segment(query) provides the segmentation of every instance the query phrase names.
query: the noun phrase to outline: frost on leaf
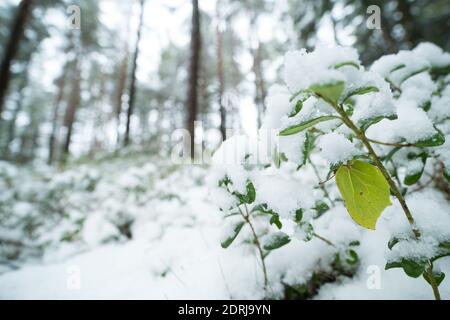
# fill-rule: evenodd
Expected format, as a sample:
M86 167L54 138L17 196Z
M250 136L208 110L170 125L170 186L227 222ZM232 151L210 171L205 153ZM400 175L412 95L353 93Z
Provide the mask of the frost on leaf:
M286 234L280 231L270 234L263 238L263 248L266 250L274 250L279 248L287 244L291 241L289 236Z
M342 81L336 81L338 82L333 82L322 84L315 84L310 87L311 92L312 91L330 104L335 105L338 101L344 89L344 82Z
M227 226L223 231L223 233L221 239L221 244L222 248L228 248L236 238L240 232L243 227L245 223L242 219L239 218L232 221L229 221Z
M304 121L294 125L288 127L280 131L279 135L282 136L286 136L296 134L316 125L317 124L322 122L337 119L339 118L335 116L321 116L316 118Z

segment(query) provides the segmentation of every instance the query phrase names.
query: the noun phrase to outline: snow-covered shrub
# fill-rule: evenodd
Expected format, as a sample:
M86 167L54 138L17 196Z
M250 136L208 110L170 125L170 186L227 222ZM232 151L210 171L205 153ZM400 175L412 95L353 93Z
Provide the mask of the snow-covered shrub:
M86 199L94 191L99 178L96 171L82 167L77 172L71 171L59 173L55 170L45 167L41 168L35 167L18 167L5 163L0 163L0 185L2 185L2 197L0 201L0 256L7 260L21 260L25 258L38 257L49 247L57 245L61 242L73 241L82 229L86 215L81 213L89 207Z
M5 162L0 162L0 244L0 263L9 267L17 267L28 260L38 260L42 258L52 260L49 256L58 258L87 250L106 243L117 242L122 243L134 237L135 220L144 220L153 213L152 203L167 203L179 201L175 191L167 186L155 183L167 175L173 174L174 168L158 163L147 163L148 157L144 161L134 160L137 164L126 159L118 159L112 164L107 162L81 165L61 171L48 167L40 166L19 167Z
M341 270L340 274L349 275L358 267L361 234L336 234L349 232L335 221L324 228L322 221L345 205L352 220L365 229L374 230L383 211L394 202L394 210L386 210L387 228L390 232L385 268L402 268L409 277L423 276L432 287L436 299L440 296L438 288L445 275L434 266L438 259L450 255L450 212L446 206L427 212L410 210L408 199L430 187L449 198L450 148L450 55L431 43L424 43L409 51L403 51L380 58L368 69L361 65L356 50L342 47L332 48L320 47L308 54L305 50L288 52L285 57L285 86L278 85L271 88L265 119L260 132L271 139L253 139L243 136L235 136L225 141L214 156L214 173L210 178L213 197L227 219L222 245L225 249L237 238L256 247L263 270L265 289L276 285L269 283L266 264L271 252L299 240L307 242L316 237L330 246L336 258L328 261L333 270ZM286 275L280 274L277 279L291 288L310 284L316 271L310 271L300 283L288 282ZM336 185L326 183L335 177ZM245 236L237 237L244 230Z

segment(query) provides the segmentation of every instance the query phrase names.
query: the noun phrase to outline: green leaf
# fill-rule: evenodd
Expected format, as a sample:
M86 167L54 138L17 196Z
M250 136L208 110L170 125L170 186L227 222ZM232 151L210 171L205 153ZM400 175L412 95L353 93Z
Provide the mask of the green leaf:
M277 214L273 214L270 219L270 223L271 225L274 224L276 225L278 229L281 229L282 228L282 224L280 220L279 219L279 215Z
M357 253L353 249L349 249L351 250L348 250L348 256L349 256L346 260L346 262L350 265L354 265L358 262L359 258Z
M231 233L225 240L221 241L221 244L222 248L228 248L232 243L238 235L243 227L245 223L244 221L239 221L234 225Z
M419 106L421 108L426 112L430 110L431 106L431 102L432 101L428 100L426 101Z
M396 153L403 147L394 147L394 148L390 150L388 154L385 156L383 160L386 161L390 161L395 154Z
M254 202L256 197L256 191L252 182L248 181L246 187L246 194L244 195L236 191L233 192L233 196L234 195L238 198L239 202L239 204L250 204Z
M433 262L441 258L445 257L450 256L450 241L444 241L439 244L440 251L439 252L436 256L432 257L431 261Z
M274 152L273 157L273 161L276 168L280 168L282 162L284 162L288 161L287 157L286 157L285 153L281 152L280 153L279 150L276 152Z
M424 171L424 170L426 163L427 158L426 155L422 157L422 165L419 171L418 171L411 173L407 173L404 179L405 186L406 185L410 186L412 185L419 181Z
M303 209L300 208L295 211L295 223L299 223L302 222L303 216Z
M315 207L313 208L316 212L316 217L320 217L323 214L330 209L327 203L326 203L322 201L318 201L315 205Z
M327 102L333 105L337 104L337 102L339 99L344 89L344 82L342 81L337 81L339 82L335 82L326 84L316 84L311 86L310 89L312 91L317 95Z
M361 86L363 87L358 87L352 88L346 92L345 93L341 98L339 101L341 102L339 103L344 103L351 97L355 95L361 95L373 92L379 92L379 90L377 87L373 86Z
M290 102L294 101L298 96L300 98L304 96L302 95L307 95L311 96L312 94L313 93L309 90L305 89L301 89L295 93L290 97L289 102Z
M403 268L404 272L409 276L415 278L417 278L423 274L427 265L427 261L425 260L415 260L404 258L403 257L400 261L388 262L385 267L386 270L394 268Z
M329 115L331 116L321 116L317 118L308 120L295 125L293 125L281 131L280 131L279 135L282 136L286 136L295 134L305 130L319 123L335 119L339 119L339 117Z
M295 104L294 109L290 112L288 116L291 117L295 116L296 115L302 110L303 106L303 104L306 100L312 96L312 93L309 91L302 90L304 91L301 91L292 98L290 99L298 99ZM292 101L294 100L289 100Z
M360 245L360 241L356 240L352 241L349 243L349 246L359 246Z
M275 233L270 235L266 237L266 240L263 246L264 250L274 250L279 248L287 244L291 241L290 237L286 234L282 232L277 232Z
M256 192L253 183L249 182L246 187L247 189L247 203L251 204L252 203L254 202L256 197Z
M303 241L307 242L311 240L313 238L314 234L314 229L311 223L305 222L300 222L297 227L298 228L302 228L300 229L304 232L304 236Z
M276 225L278 229L281 229L282 228L282 224L279 218L279 214L270 209L269 208L265 202L264 204L260 204L256 206L252 209L252 212L259 212L266 215L271 215L270 221L269 221L271 225L274 224Z
M295 221L298 225L302 220L303 218L303 211L300 207L300 209L297 209L295 213Z
M396 244L400 242L400 240L398 238L394 237L390 239L388 243L388 247L391 251L392 249Z
M445 137L443 133L436 127L435 126L436 133L432 136L429 138L416 142L414 145L418 147L432 147L439 146L445 143Z
M307 160L308 160L311 153L314 148L314 145L316 138L312 133L308 132L306 132L305 141L303 147L303 165L306 164Z
M445 277L445 273L444 273L440 271L433 271L433 274L434 280L438 287L441 284ZM423 275L424 279L431 285L431 280L429 274L426 272L424 272Z
M450 250L450 241L446 242L443 242L439 244L439 247L447 250Z
M345 66L352 66L356 68L357 69L361 68L359 67L361 66L357 63L352 61L344 61L346 62L342 62L337 64L333 66L336 69L338 69Z
M259 212L257 211L268 214L270 213L266 211L268 210L267 204L263 203L265 204L259 204L253 207L251 211L252 213L255 212Z
M231 179L228 176L224 176L224 178L220 180L219 179L218 186L221 187L225 186L225 187L232 183Z
M384 115L372 117L364 120L360 122L360 127L363 132L365 132L370 126L379 122L384 119L394 120L398 118L396 114L391 114L393 115L388 115L386 116Z
M298 100L295 105L294 108L288 116L291 117L293 117L298 114L301 110L303 106L303 101L299 100Z
M390 73L391 73L398 70L403 68L407 66L405 64L401 64L399 65L398 65L392 68L389 72Z
M355 222L364 227L370 229L375 229L376 223L379 217L385 208L391 204L389 186L386 180L378 168L368 163L358 160L354 160L348 165L342 165L338 170L336 174L336 179L337 185L350 215Z
M450 73L450 65L445 65L447 66L439 67L431 67L433 68L429 71L434 75L437 76L446 75Z
M255 206L252 210L252 212L258 211L265 214L274 215L274 214L277 215L279 214L273 211L274 210L269 209L268 205L265 203Z
M354 112L354 105L350 104L351 103L346 103L344 106L344 111L345 111L347 115L352 116Z
M430 68L426 67L422 67L424 68L421 68L411 72L405 76L400 80L399 85L400 85L405 81L411 77L418 74L428 70Z
M444 241L439 244L440 251L438 255L432 258L432 261L434 261L440 258L445 257L450 255L450 241Z

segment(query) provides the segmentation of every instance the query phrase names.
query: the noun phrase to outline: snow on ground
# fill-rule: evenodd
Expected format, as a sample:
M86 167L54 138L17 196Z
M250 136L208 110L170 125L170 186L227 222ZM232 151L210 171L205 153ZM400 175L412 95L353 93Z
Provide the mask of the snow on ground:
M172 299L183 298L208 299L240 297L244 298L261 297L261 293L257 290L259 271L254 256L242 254L241 250L225 250L220 247L221 217L215 205L208 202L208 188L195 180L204 177L205 170L195 167L187 167L163 179L156 181L154 189L163 188L167 193L158 200L150 200L136 210L132 230L133 238L128 241L113 241L102 244L108 233L114 233L114 225L108 223L104 218L109 212L92 212L92 216L87 218L79 243L74 245L61 242L59 246L44 254L43 261L28 262L18 270L6 272L0 275L0 299L48 299L53 298L62 299L131 298L146 299ZM142 167L132 167L123 172L116 172L108 181L116 181L114 185L107 183L100 183L95 190L94 199L101 194L109 195L111 186L119 190L119 185L130 187L138 183L131 173L135 172L138 179L146 174ZM95 206L99 209L109 210L103 203L99 203ZM177 198L167 197L176 191ZM102 201L112 201L106 197ZM153 192L149 189L144 194ZM234 288L235 292L230 291L230 287Z
M180 299L184 298L207 299L225 299L233 297L227 290L226 284L239 281L239 275L243 276L243 271L248 268L250 272L254 269L253 261L241 257L239 264L242 273L235 273L236 266L228 262L234 261L232 252L225 252L215 243L214 228L204 228L172 230L159 242L152 243L142 240L135 240L119 245L105 245L88 252L77 255L59 263L40 266L28 266L18 271L8 273L0 277L0 298L5 299L133 299ZM78 271L80 276L80 288L72 281ZM225 273L233 275L233 279L226 279ZM241 278L242 283L250 281Z
M41 259L23 258L14 270L4 266L0 275L0 299L196 299L263 298L262 272L254 247L237 240L227 249L221 249L220 239L224 226L222 214L210 200L210 195L203 181L209 170L191 166L167 169L160 164L128 161L115 165L92 166L87 169L96 180L96 187L85 192L86 183L76 182L84 188L71 185L72 191L66 205L77 218L86 215L81 231L73 234L70 241L59 241L60 233L67 237L60 227L53 227L47 232L46 239L58 239L50 244ZM338 245L358 238L361 244L357 249L361 263L352 277L338 275L327 280L318 290L317 299L433 299L431 289L424 280L406 277L400 269L384 271L386 247L389 236L389 221L400 212L398 205L391 206L383 216L376 232L363 230L350 219L344 207L339 203L316 221L315 230ZM283 299L286 287L304 283L314 275L330 273L336 249L315 238L309 242L295 240L270 254L266 260L270 285L266 296ZM434 199L431 193L419 194L411 202L412 210L426 214L427 208L449 208L448 202L439 198ZM81 176L81 169L76 167L62 173L51 174L53 182ZM117 233L124 215L133 221L130 228L131 239ZM443 298L450 298L450 282L446 278L440 287ZM439 260L438 265L446 274L450 274L450 258ZM0 238L14 233L1 228ZM379 273L379 287L373 280L373 273ZM10 175L18 174L9 167ZM116 214L129 208L126 214ZM151 182L142 182L152 176ZM28 194L33 194L28 186Z

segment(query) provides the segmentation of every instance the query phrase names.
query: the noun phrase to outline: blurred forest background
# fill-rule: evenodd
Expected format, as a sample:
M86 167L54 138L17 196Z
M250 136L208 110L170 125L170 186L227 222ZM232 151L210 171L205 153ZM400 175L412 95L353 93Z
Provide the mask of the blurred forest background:
M125 147L163 154L170 152L171 133L177 128L185 128L194 133L193 120L202 121L202 130L217 129L224 134L226 128L241 128L251 134L255 132L265 108L265 99L270 85L281 80L282 55L289 49L314 48L317 44L355 46L360 52L363 63L367 65L382 55L413 47L422 41L431 41L449 52L450 8L448 0L429 1L425 0L363 1L337 0L249 0L243 1L225 0L205 1L191 0L136 0L132 1L106 0L2 0L0 4L0 159L17 163L26 163L34 160L51 164L63 164L68 160L112 154ZM366 29L367 8L370 4L381 7L381 30ZM66 10L71 4L81 8L81 29L71 28L71 14Z

